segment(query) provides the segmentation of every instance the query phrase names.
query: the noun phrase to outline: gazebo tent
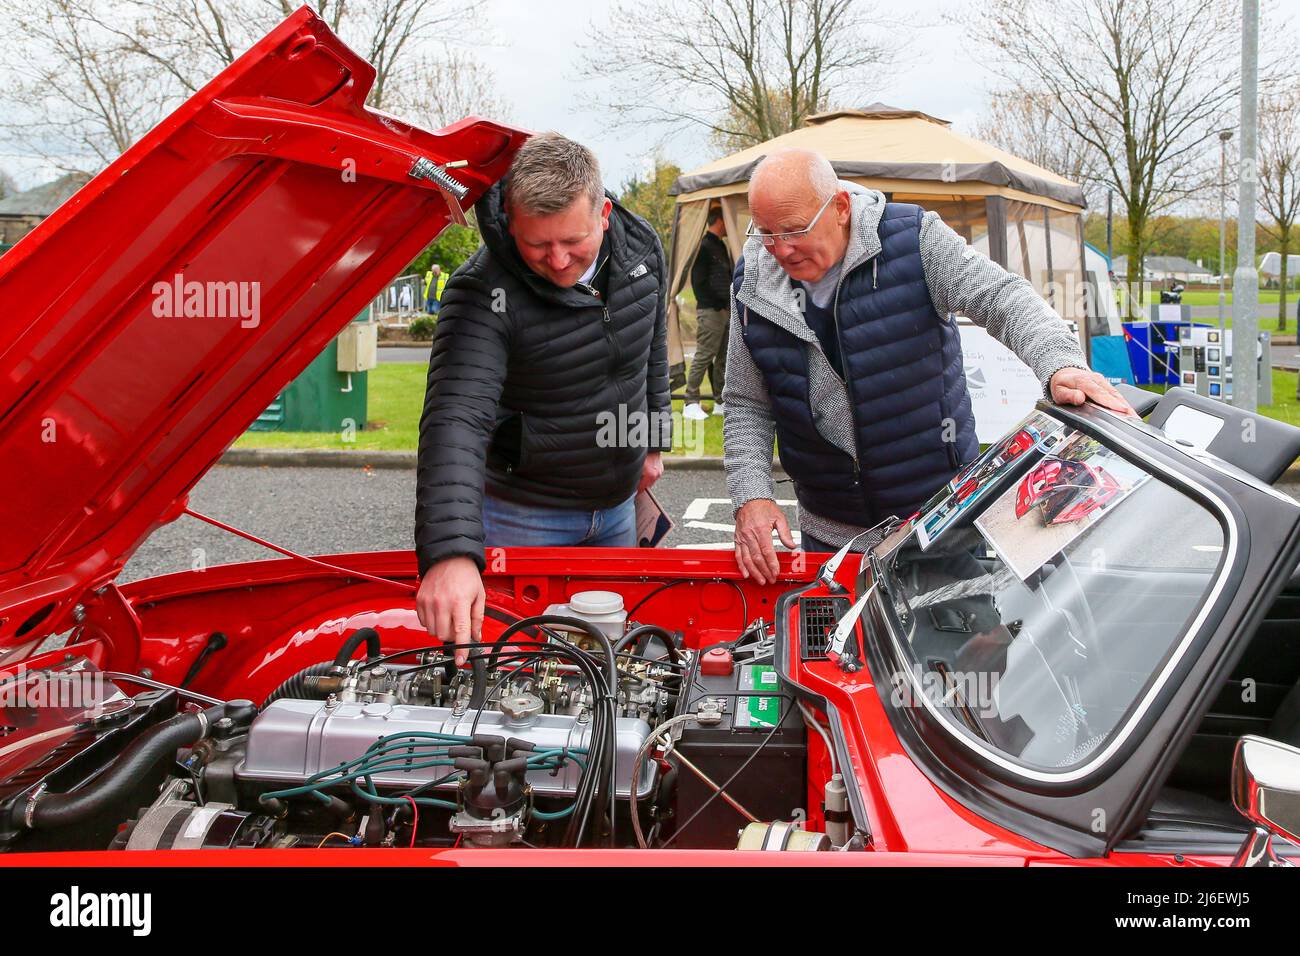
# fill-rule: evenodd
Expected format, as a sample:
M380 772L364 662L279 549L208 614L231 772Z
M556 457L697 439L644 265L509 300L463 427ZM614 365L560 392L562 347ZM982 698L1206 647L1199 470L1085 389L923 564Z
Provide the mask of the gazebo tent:
M675 181L676 205L672 240L669 312L670 364L679 367L684 363L676 301L686 282L705 230L710 205L721 203L733 257L739 258L750 219L746 192L752 170L763 157L780 148L806 148L826 155L840 177L883 192L891 201L915 203L938 213L976 249L1029 280L1063 317L1086 330L1085 318L1097 310L1087 307L1096 290L1087 291L1082 218L1085 201L1080 185L990 145L952 131L948 122L920 112L875 103L860 110L835 110L810 117L801 128L687 172Z

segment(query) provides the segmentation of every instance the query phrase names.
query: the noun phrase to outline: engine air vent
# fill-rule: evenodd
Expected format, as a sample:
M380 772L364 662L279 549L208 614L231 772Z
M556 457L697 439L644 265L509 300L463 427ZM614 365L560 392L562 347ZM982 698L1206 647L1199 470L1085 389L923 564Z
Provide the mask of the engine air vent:
M799 611L801 654L803 660L825 659L830 634L843 614L847 612L850 603L847 597L800 597L799 602Z

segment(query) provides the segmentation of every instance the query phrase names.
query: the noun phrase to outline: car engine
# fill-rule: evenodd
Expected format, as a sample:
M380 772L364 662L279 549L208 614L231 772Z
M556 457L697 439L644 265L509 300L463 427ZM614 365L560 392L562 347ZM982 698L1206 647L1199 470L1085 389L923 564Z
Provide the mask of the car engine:
M66 712L59 727L38 729L63 741L0 784L0 847L27 850L51 848L180 849L325 847L737 847L779 843L781 848L829 849L827 834L791 833L782 820L798 819L807 796L807 715L775 677L770 628L759 618L733 641L703 649L685 649L678 633L582 608L619 595L592 591L535 618L514 619L494 642L470 646L470 666L458 668L443 645L383 653L379 633L364 627L347 637L336 657L293 674L263 701L219 700L163 684L130 698L117 682L149 682L134 675L97 674L87 660L68 666L101 684L93 707ZM27 681L53 681L58 675L31 672Z

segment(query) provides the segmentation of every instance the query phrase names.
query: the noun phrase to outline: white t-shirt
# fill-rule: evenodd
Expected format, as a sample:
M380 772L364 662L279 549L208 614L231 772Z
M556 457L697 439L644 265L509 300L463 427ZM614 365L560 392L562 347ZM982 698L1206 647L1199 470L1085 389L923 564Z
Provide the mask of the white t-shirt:
M600 261L600 253L599 251L587 269L579 279L578 282L589 285L592 279L595 275Z
M843 264L842 258L830 268L822 278L814 282L806 281L801 283L807 291L814 304L820 308L824 309L828 307L838 284Z

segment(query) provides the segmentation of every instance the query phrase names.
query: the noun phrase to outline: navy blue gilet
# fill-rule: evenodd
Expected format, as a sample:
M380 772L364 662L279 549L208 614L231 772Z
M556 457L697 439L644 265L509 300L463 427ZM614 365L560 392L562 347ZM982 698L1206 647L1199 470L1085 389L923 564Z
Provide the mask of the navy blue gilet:
M886 203L878 230L881 246L874 278L870 259L858 264L841 282L837 299L833 304L859 461L822 437L815 425L824 412L810 401L808 343L739 303L744 340L766 383L773 409L780 462L793 481L800 506L824 518L867 528L890 516L909 517L964 465L979 454L974 419L965 377L959 335L955 320L937 315L926 284L919 245L924 209L913 204ZM735 288L739 292L744 261L735 273Z

